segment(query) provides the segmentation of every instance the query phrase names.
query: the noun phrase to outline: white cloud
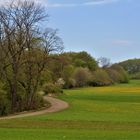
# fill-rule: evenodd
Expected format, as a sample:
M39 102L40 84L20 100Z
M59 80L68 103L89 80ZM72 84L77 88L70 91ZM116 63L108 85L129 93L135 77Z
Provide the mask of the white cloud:
M120 1L118 0L94 0L96 1L92 1L83 3L83 5L92 5L90 6L97 5L101 5L108 4Z
M84 6L91 6L102 5L114 3L119 1L121 0L89 0L85 2L81 3L67 3L69 4L63 3L49 3L48 0L34 0L36 2L48 7L53 8L69 7L73 7ZM0 5L4 5L4 4L9 2L12 0L4 0L6 1L0 0ZM32 1L34 1L32 0L30 0Z
M125 40L117 39L118 40L113 40L112 43L114 45L124 46L128 46L133 44L133 42L129 40Z
M66 4L56 3L52 4L48 3L45 5L49 7L55 8L68 7L76 7L80 5L73 3Z
M121 0L89 0L88 2L84 2L79 4L75 3L63 4L65 3L48 3L47 1L47 6L50 7L55 8L68 7L72 7L85 6L89 6L102 5L114 3L119 1Z

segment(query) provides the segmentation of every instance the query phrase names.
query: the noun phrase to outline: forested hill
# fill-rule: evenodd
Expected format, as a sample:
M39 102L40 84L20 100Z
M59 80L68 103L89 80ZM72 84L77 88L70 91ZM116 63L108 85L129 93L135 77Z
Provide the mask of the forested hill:
M129 78L132 79L140 79L140 59L130 59L119 63L119 65L123 67L127 72L129 74Z
M133 74L139 72L140 72L140 59L130 59L119 63L129 74Z

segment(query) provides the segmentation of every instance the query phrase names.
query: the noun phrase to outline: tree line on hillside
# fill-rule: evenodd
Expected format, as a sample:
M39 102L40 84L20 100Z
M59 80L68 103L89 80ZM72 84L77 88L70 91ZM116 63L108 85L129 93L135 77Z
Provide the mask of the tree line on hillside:
M111 85L117 83L128 83L129 79L127 73L120 65L116 64L110 65L107 60L106 62L105 60L103 64L103 59L106 59L101 57L103 66L99 67L98 61L95 60L91 55L86 52L82 51L84 52L70 52L64 53L57 55L58 54L51 55L44 72L44 75L41 80L42 85L44 88L45 93L59 92L60 91L59 87L67 89L68 88L72 88L88 86L106 86ZM57 90L58 88L58 91L53 90L54 88L55 86Z
M128 73L130 78L133 79L140 79L140 59L130 59L119 63L119 65L121 65Z

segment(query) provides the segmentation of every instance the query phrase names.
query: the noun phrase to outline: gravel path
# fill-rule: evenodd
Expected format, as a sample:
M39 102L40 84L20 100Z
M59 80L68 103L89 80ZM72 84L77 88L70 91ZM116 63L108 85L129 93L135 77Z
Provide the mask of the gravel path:
M69 107L68 103L66 102L52 97L44 96L44 100L45 100L51 103L51 107L47 108L46 109L34 112L28 112L20 114L7 116L5 117L0 117L0 120L9 119L20 118L29 116L33 116L45 114L56 112L63 110Z

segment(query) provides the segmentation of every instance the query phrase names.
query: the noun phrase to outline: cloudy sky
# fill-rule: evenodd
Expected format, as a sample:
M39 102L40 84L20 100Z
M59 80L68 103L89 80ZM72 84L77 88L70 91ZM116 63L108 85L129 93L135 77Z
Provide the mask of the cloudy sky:
M127 59L132 58L140 58L140 0L35 0L47 7L47 11L50 16L49 19L49 23L44 23L43 27L48 26L59 29L59 34L63 39L65 46L65 51L82 51L84 50L89 52L93 57L97 58L102 56L110 58L112 62L116 62ZM1 2L2 4L3 0L0 0Z

